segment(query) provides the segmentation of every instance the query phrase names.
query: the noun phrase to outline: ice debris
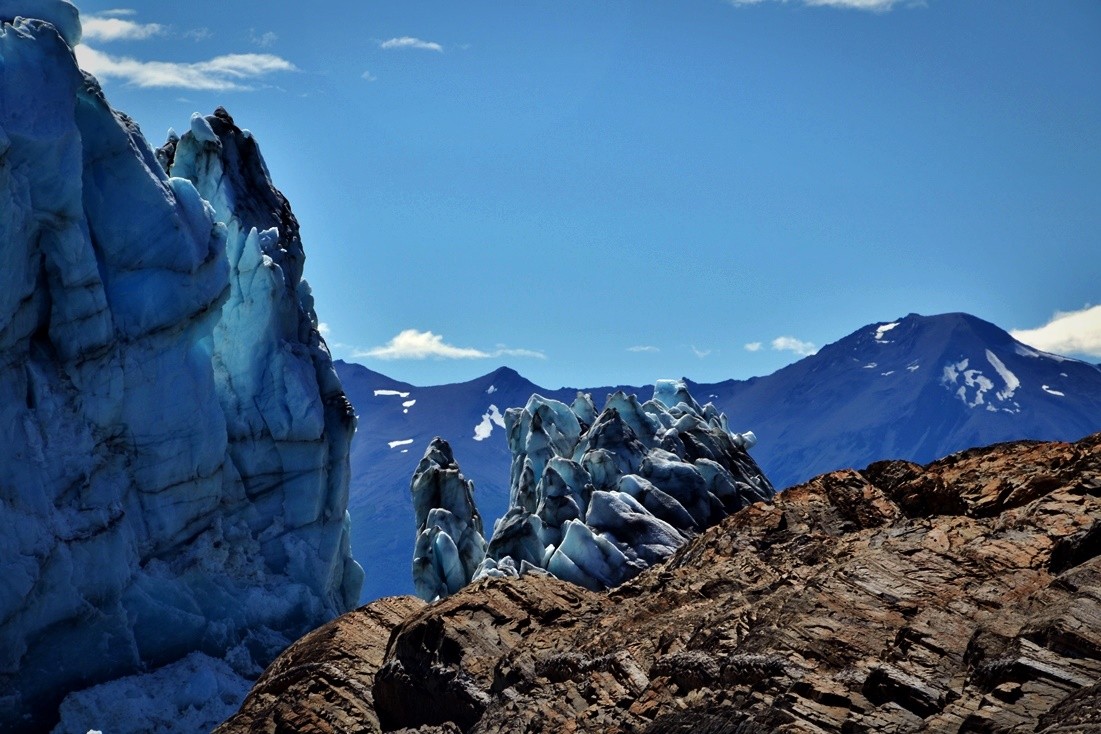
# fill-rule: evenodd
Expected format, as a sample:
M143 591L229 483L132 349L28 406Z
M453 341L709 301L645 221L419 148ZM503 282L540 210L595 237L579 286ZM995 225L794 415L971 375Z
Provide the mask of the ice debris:
M449 595L470 581L487 577L547 573L596 591L616 586L669 556L692 536L752 502L771 500L775 490L746 451L757 442L754 433L731 433L726 417L709 404L700 407L682 381L664 380L657 382L653 399L645 402L619 391L609 396L599 415L589 395L581 395L570 405L534 394L524 407L506 410L505 422L512 459L509 510L496 524L488 546L479 532L475 540L468 524L452 532L450 521L432 520L434 512L447 519L454 513L477 518L471 494L446 443L437 438L429 448L412 482L419 531L413 569L418 594L427 601ZM464 533L465 544L435 541L441 534L453 538L455 532ZM447 495L433 488L444 484L451 488ZM485 558L475 559L481 547Z
M427 600L445 597L456 592L469 581L486 552L482 521L473 501L473 483L463 477L447 442L437 437L430 444L415 472L411 486L417 529L413 566L413 574L417 595Z

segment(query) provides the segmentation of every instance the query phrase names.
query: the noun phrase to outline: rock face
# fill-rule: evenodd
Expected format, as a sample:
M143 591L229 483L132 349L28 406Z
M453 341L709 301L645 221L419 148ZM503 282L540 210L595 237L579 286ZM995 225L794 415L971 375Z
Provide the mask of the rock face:
M227 659L238 675L255 675L292 639L354 605L363 573L350 557L346 509L348 449L355 421L319 335L308 287L301 279L303 252L290 206L272 185L253 139L223 113L193 119L190 131L158 156L131 120L111 109L94 79L79 72L70 45L80 34L75 8L60 0L0 3L0 328L0 610L0 729L40 731L56 720L58 702L68 692L201 653Z
M1021 442L965 451L923 467L905 462L881 462L860 471L832 472L778 495L773 504L753 504L688 542L671 559L610 592L596 593L543 576L483 580L413 614L391 631L384 659L378 668L363 660L344 662L344 676L374 674L373 696L376 719L354 731L566 732L776 732L867 731L1096 732L1101 704L1101 437L1100 433L1074 444ZM223 732L266 731L253 718L251 727L225 728ZM333 627L357 626L355 618L343 617Z
M589 395L579 393L571 405L535 394L523 408L509 409L503 416L512 455L509 510L496 524L487 548L481 535L481 520L473 505L471 483L463 479L446 443L434 439L411 481L419 533L414 554L413 575L419 596L428 601L446 596L472 580L544 572L594 590L610 589L667 557L698 532L752 502L770 500L775 491L746 451L755 441L753 434L731 434L726 417L709 404L700 407L682 381L660 380L651 399L641 404L634 394L612 393L599 415Z

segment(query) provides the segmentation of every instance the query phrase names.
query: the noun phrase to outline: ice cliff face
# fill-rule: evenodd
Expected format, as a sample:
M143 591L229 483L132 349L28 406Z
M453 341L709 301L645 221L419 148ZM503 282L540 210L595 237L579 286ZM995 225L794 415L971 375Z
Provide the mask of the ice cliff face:
M534 394L524 407L506 410L505 420L512 460L509 511L498 521L483 558L472 571L471 559L481 539L449 519L473 514L470 488L446 448L447 473L443 475L439 438L431 444L412 483L420 533L412 568L418 595L427 600L445 597L470 581L492 576L516 576L530 572L547 573L593 590L615 587L669 556L689 538L754 501L771 499L775 490L746 451L756 441L752 434L732 434L725 416L710 404L700 407L682 381L658 381L653 399L641 404L633 394L612 393L599 415L588 394L579 394L572 406ZM444 476L466 491L434 492L429 502L425 486L439 486ZM455 538L453 527L463 534Z
M253 676L291 639L355 604L363 573L348 551L347 456L355 421L316 327L296 222L284 198L273 188L255 142L224 113L192 119L191 131L155 152L129 119L111 109L94 79L79 72L69 45L80 37L75 12L67 2L2 2L0 6L0 438L0 727L4 731L41 730L55 720L59 700L68 692L175 661L195 651L222 658L240 675Z

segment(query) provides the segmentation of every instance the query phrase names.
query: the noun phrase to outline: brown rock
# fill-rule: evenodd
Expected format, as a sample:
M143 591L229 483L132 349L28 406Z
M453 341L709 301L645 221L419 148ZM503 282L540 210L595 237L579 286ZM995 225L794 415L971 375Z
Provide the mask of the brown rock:
M333 673L322 688L341 710L362 715L345 729L247 729L251 731L371 731L384 730L494 732L865 732L971 731L1064 734L1101 729L1101 434L1073 444L1022 442L966 451L922 467L904 462L880 462L861 472L834 472L780 494L773 505L752 505L693 539L665 563L602 595L545 577L482 581L443 601L415 611L390 634L384 624L364 633L390 640L380 665L343 678L361 684L373 676L374 714L368 713L370 692L332 685ZM298 650L315 670L341 669L353 660L334 645ZM284 692L284 710L317 705L308 687ZM368 622L350 615L334 625L356 627Z
M374 710L372 689L376 672L381 665L391 630L403 620L423 608L426 603L414 597L395 597L382 599L348 613L303 637L277 658L256 683L237 714L216 729L214 734L342 734L379 732L380 726Z

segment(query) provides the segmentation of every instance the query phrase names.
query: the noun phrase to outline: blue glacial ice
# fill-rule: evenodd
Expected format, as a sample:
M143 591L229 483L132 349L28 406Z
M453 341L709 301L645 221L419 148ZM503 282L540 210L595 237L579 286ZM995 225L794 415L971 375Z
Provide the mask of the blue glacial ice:
M317 328L310 291L302 277L303 250L296 222L284 197L273 187L255 141L221 110L155 151L132 121L111 109L94 78L80 73L69 45L80 37L75 8L61 0L0 0L0 329L0 589L0 730L40 731L53 725L65 694L168 665L200 650L248 679L300 634L354 605L363 572L349 555L347 512L348 446L356 424ZM57 731L85 731L97 722L66 720ZM91 692L63 710L90 710Z
M481 518L473 501L473 483L463 477L455 461L449 444L437 437L430 444L416 470L411 485L417 532L413 563L414 584L417 595L429 601L453 594L469 582L485 556L486 550Z
M469 554L463 555L462 574L426 585L422 597L431 600L454 592L455 581L544 572L597 591L616 586L665 559L697 533L755 501L770 501L775 491L746 450L756 441L752 434L731 434L726 417L709 404L700 407L682 381L658 381L653 399L641 404L636 396L618 392L609 396L599 414L590 396L581 394L570 406L534 394L523 408L512 408L504 413L511 457L510 509L496 524L481 563L471 572ZM420 585L425 572L415 559L414 576ZM438 558L443 553L458 554L458 550L434 548ZM417 547L417 559L424 557L420 538ZM441 565L457 569L461 565L452 561ZM413 479L415 499L420 474ZM454 460L448 450L448 467Z

